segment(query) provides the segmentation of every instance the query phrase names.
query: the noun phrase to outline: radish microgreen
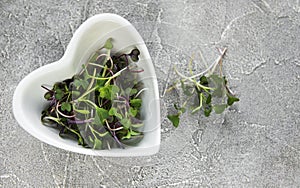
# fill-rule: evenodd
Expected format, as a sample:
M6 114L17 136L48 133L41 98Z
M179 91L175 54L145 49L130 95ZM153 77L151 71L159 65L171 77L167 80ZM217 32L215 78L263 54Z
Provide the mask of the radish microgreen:
M192 60L189 62L190 76L186 76L178 71L176 67L174 67L175 72L180 78L173 83L164 93L170 91L174 89L180 89L185 97L185 101L181 104L174 105L176 112L167 116L168 119L172 122L173 126L178 127L180 123L180 116L185 113L187 109L193 114L201 110L207 118L213 110L217 114L221 114L225 109L234 104L234 102L238 102L239 100L231 91L228 86L228 82L222 71L222 59L227 51L226 47L221 53L220 57L209 67L204 71L197 74L193 74L192 68ZM219 71L216 70L219 66ZM192 100L192 105L190 105L191 103Z
M113 41L110 37L102 47L93 54L83 66L82 70L71 78L58 82L53 85L52 89L42 86L47 91L43 97L49 102L47 107L43 110L41 118L43 124L56 127L59 131L60 137L69 137L77 139L78 144L88 148L99 149L108 149L116 147L123 148L127 145L134 145L139 143L143 137L142 127L144 122L140 119L140 112L142 101L140 94L148 88L143 88L141 83L137 82L137 73L144 71L141 69L137 69L136 62L138 62L140 53L138 49L133 48L130 53L117 54L111 55L111 51L113 48Z

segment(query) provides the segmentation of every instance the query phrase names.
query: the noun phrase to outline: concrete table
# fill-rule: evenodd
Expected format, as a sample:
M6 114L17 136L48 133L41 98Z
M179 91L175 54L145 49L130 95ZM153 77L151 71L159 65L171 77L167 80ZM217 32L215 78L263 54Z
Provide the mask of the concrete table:
M148 0L122 1L71 0L65 1L51 0L12 0L1 0L0 5L0 78L1 85L0 109L0 187L296 187L300 185L300 60L299 56L300 42L300 2L296 0L277 1L263 0L246 1L242 0L228 1L190 0L182 1L176 0L152 1ZM232 88L240 98L240 102L221 115L213 115L207 118L200 114L192 116L185 115L181 125L176 130L165 117L174 98L167 95L161 99L162 119L162 142L160 152L154 156L130 158L115 158L86 156L69 152L49 146L32 137L17 124L12 113L12 97L14 90L21 79L35 69L55 61L61 58L76 28L89 17L104 12L116 13L131 21L145 40L151 54L157 73L160 91L162 91L170 65L176 65L184 71L191 56L195 53L194 71L200 71L205 65L199 59L199 51L203 54L207 62L212 62L218 55L216 48L229 48L224 61L224 68Z

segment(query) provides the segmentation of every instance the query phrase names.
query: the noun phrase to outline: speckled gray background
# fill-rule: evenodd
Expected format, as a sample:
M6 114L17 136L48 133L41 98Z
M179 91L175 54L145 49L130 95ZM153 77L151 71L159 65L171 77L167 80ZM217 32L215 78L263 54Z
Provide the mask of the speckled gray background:
M64 1L54 0L0 0L0 63L1 98L0 125L1 131L0 146L0 187L300 187L300 181L300 50L300 0L214 0L168 0L160 1L142 0L128 1L106 0L68 0ZM60 59L76 28L90 16L103 12L117 13L132 22L144 39L150 51L157 73L160 91L162 89L170 64L176 64L183 68L191 55L202 51L207 62L211 62L219 55L215 47L228 47L228 52L224 62L224 67L233 90L237 93L241 101L223 115L212 115L209 119L199 115L191 117L185 116L180 127L175 130L165 118L170 102L178 99L168 95L162 99L162 140L160 152L154 156L131 158L114 158L86 156L69 152L47 145L32 137L17 124L12 113L12 97L14 90L21 79L35 69ZM198 62L194 70L200 70L203 66Z

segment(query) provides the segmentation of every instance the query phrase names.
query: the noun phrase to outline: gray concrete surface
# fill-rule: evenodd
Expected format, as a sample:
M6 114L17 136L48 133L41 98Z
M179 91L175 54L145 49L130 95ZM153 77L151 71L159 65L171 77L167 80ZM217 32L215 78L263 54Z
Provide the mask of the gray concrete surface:
M0 102L0 123L1 135L0 142L0 187L300 187L300 181L300 70L300 0L229 0L225 1L195 0L170 0L156 1L146 0L124 1L68 0L64 1L54 0L0 0L0 79L1 83ZM160 152L154 156L131 158L114 158L86 156L69 152L47 145L32 137L19 126L12 115L12 95L19 81L34 69L60 59L75 30L85 20L93 15L104 12L117 13L132 22L145 40L148 46L155 65L161 91L170 64L183 65L193 53L202 52L209 63L218 56L216 47L228 47L228 52L223 65L231 85L242 101L222 115L205 118L201 115L193 116L185 116L180 128L174 129L166 119L169 104L174 98L168 95L162 99L162 140ZM202 65L198 62L194 70L200 70Z

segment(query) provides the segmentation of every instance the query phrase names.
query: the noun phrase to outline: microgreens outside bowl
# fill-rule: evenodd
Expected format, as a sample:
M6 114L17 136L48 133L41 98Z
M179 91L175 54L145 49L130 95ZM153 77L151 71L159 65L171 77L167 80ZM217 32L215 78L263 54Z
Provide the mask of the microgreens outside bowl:
M147 48L143 40L140 35L136 30L126 19L114 14L99 14L90 18L81 25L75 33L68 46L63 57L54 63L48 64L35 70L28 75L18 84L13 97L13 110L15 118L21 127L33 136L46 143L59 148L70 151L83 154L101 156L113 156L117 157L126 156L142 156L154 154L158 152L160 144L160 109L157 80L154 68ZM41 113L47 102L44 98L45 91L40 85L52 85L56 82L69 78L80 71L83 65L88 59L91 54L104 44L108 38L113 39L114 51L127 53L131 48L136 48L140 50L139 65L144 71L140 73L138 78L147 89L143 94L142 99L141 115L143 116L144 129L143 130L144 136L140 143L135 146L120 148L113 148L109 150L96 150L83 147L73 140L61 138L56 130L43 125L41 121Z

